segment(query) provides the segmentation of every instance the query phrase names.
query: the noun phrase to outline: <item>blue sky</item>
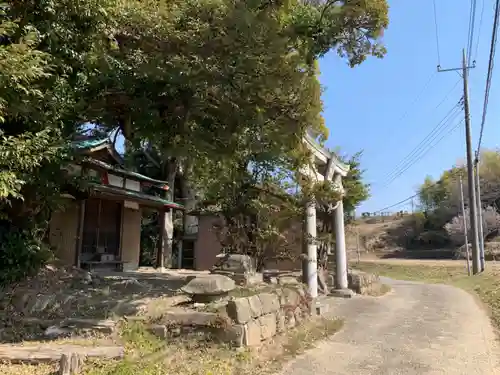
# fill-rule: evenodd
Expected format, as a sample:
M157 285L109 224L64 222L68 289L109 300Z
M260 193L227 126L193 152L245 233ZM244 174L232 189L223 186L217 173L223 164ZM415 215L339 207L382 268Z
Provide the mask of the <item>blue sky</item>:
M462 81L457 85L446 101L436 108L460 78L456 72L434 73L438 64L433 7L432 0L418 1L390 0L390 25L384 36L384 42L388 50L386 57L382 59L371 58L353 70L334 53L330 53L320 61L321 74L320 80L325 90L323 95L325 120L331 134L327 144L330 148L339 147L343 153L352 154L363 149L362 166L366 169L365 180L372 184L371 192L372 197L361 205L358 212L374 211L398 202L412 195L428 174L438 179L441 172L465 157L464 129L462 125L440 142L423 157L387 186L387 176L394 171L400 161L416 147L450 110L462 95ZM470 71L469 91L471 107L473 149L477 147L484 94L494 10L494 2L490 0L478 0L474 50L478 39L477 67ZM436 0L440 49L440 62L443 69L461 66L462 48L466 47L470 0ZM494 69L488 112L483 139L483 148L497 148L500 128L495 121L500 112L498 85L500 70ZM393 208L399 210L410 209L410 202ZM479 22L484 1L484 10L482 26L479 34ZM453 123L457 123L464 118L461 113ZM423 94L415 101L425 87Z

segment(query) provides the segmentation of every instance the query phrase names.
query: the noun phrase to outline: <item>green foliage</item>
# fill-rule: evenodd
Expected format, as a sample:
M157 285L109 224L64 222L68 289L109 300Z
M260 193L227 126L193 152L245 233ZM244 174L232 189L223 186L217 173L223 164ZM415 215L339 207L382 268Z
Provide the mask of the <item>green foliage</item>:
M455 166L450 169L443 172L436 182L429 175L418 189L418 194L421 212L425 216L424 227L419 236L428 240L436 247L442 246L450 243L450 237L444 228L449 226L460 217L462 212L459 180L462 176L464 201L468 202L467 172L465 166ZM494 150L485 150L481 152L479 170L483 206L487 206L498 203L498 189L500 185L500 154ZM404 226L409 229L407 222ZM425 232L430 232L429 236Z
M74 87L81 87L84 82L87 60L103 41L103 2L92 0L84 1L52 0L48 1L7 1L0 4L0 217L0 230L12 233L2 241L2 264L9 264L9 272L1 281L15 280L23 275L30 274L47 259L46 248L41 244L48 227L48 219L52 210L60 204L59 199L64 186L72 181L64 174L64 168L71 159L67 149L67 138L77 130L78 123L77 106L78 99Z
M345 213L349 213L356 209L363 201L367 200L370 196L369 190L370 186L363 181L363 175L365 170L361 169L360 160L363 152L358 152L345 161L350 167L349 172L342 182L346 193L343 199Z
M58 139L57 134L49 130L45 130L35 133L24 133L17 136L5 136L0 129L0 200L8 200L12 198L23 198L21 191L22 187L31 181L38 170L44 165L54 162L58 162L64 157L62 145L54 142Z
M41 241L40 234L35 230L16 230L12 226L1 223L5 225L0 225L0 285L3 285L21 280L26 277L34 275L38 269L50 259L52 254L49 248Z
M49 216L67 185L71 184L63 170L73 157L65 147L69 138L80 131L82 123L93 122L105 131L119 129L127 139L127 150L146 151L155 157L137 167L156 170L158 178L174 183L176 174L192 179L191 186L207 198L216 199L228 215L236 209L262 224L262 238L276 238L282 219L269 213L278 212L275 197L289 191L289 183L295 181L295 171L306 164L307 156L302 144L302 136L309 128L323 140L328 136L322 116L321 87L318 80L317 59L333 48L354 67L370 55L381 57L385 51L379 44L380 32L388 26L386 0L358 0L342 4L330 1L324 4L291 0L271 3L263 0L240 2L225 0L193 0L173 2L154 0L69 0L17 1L9 0L0 4L0 212L7 221L4 227L15 228L31 249L25 230L47 231ZM262 203L249 186L273 187L272 202ZM361 187L353 183L347 204L352 205L364 196ZM276 225L268 223L271 217L277 220Z

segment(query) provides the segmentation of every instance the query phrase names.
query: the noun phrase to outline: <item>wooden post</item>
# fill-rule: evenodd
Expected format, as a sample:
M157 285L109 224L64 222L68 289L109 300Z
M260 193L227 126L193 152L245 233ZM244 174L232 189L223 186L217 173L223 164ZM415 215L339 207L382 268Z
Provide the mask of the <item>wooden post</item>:
M98 209L97 223L96 232L96 253L98 253L100 236L101 215L102 207L102 199L99 198Z
M123 240L124 226L125 206L124 201L122 201L121 204L120 223L119 245L118 248L118 257L121 262L123 251Z
M158 223L159 221L159 232L160 234L159 239L157 245L157 255L156 264L157 268L162 269L164 268L164 255L163 253L165 237L166 236L165 229L165 209L161 208L158 213L159 217Z
M58 370L58 375L75 375L79 373L82 362L80 358L77 353L69 353L67 354L62 354L60 361L59 372Z
M86 200L82 200L79 202L78 219L77 230L77 234L75 250L75 266L79 268L80 266L80 259L82 250L83 240L83 235L84 225Z

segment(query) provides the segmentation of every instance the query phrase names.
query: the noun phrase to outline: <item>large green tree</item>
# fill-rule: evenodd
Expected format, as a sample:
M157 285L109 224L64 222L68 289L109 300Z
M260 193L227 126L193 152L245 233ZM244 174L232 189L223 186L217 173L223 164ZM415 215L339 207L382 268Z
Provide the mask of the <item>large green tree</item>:
M42 241L47 234L48 220L51 210L59 205L58 199L67 180L62 169L72 158L67 145L68 137L77 130L77 125L83 117L79 116L74 88L84 84L87 70L86 60L97 50L104 40L103 23L105 2L89 1L48 1L8 1L0 3L0 265L0 282L16 279L36 269L39 264L47 259L49 253L44 250Z
M29 212L42 213L40 206L58 196L61 186L54 174L71 158L64 147L68 138L80 129L81 124L92 122L107 131L119 129L127 140L127 151L141 150L158 170L159 177L173 183L178 173L185 177L206 174L199 180L206 181L222 173L241 188L248 179L248 168L262 180L280 170L292 170L305 162L300 138L308 127L326 136L321 113L321 89L316 77L315 60L334 48L353 67L370 55L381 57L385 51L377 42L388 22L386 0L356 0L345 2L264 1L194 0L183 1L135 0L71 0L8 1L1 4L0 43L0 119L4 138L0 147L2 154L17 157L20 162L9 162L1 172L2 212L14 207L9 200L15 199L18 216L30 217ZM46 186L46 197L32 186Z

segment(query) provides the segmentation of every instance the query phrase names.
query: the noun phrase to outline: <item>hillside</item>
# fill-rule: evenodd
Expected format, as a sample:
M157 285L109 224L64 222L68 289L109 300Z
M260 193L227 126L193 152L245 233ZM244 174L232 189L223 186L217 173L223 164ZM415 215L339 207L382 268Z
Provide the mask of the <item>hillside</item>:
M403 218L394 216L386 216L388 217L368 218L358 219L351 225L346 228L346 244L350 258L357 257L358 239L359 237L359 250L362 256L369 254L383 255L394 251L398 246L392 234L402 226Z
M392 215L394 216L375 217L359 219L349 228L346 234L350 258L357 257L357 250L356 243L357 231L359 234L359 250L363 257L372 255L383 258L399 257L404 258L427 259L450 259L454 257L456 249L450 245L445 232L436 230L424 230L418 215L404 215L406 216Z

